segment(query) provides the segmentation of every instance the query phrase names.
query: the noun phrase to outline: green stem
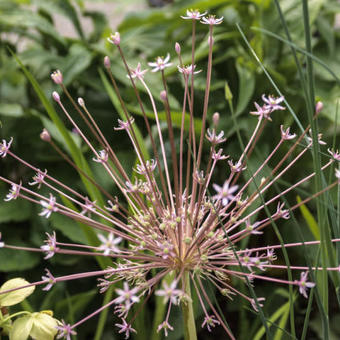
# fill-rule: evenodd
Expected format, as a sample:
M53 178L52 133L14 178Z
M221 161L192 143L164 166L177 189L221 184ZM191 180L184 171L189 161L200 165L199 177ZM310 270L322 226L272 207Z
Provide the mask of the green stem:
M193 305L191 297L191 290L189 273L185 273L184 275L185 285L185 292L186 294L189 298L187 303L182 303L182 308L184 327L184 339L187 340L197 340L197 335L196 330L194 313L193 309Z

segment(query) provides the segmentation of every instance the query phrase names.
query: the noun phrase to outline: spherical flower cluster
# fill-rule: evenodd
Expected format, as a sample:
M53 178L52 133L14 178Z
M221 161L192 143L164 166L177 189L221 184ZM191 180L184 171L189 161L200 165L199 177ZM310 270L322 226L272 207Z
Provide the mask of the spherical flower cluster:
M275 265L275 249L299 247L302 243L242 248L242 240L248 237L257 237L263 233L264 228L278 220L290 218L291 212L307 202L310 197L287 210L281 200L284 195L315 177L314 171L275 196L268 198L272 186L307 153L312 142L311 137L306 137L309 127L298 137L282 126L277 133L277 144L256 170L246 176L247 164L266 124L272 120L272 113L283 110L284 97L262 96L263 104L255 103L256 111L249 112L255 116L252 133L240 156L228 161L228 172L223 184L212 183L213 174L218 162L225 160L230 156L221 154L226 150L215 148L226 141L223 131L219 131L219 115L214 113L211 127L207 130L213 47L209 44L207 77L203 112L194 112L194 91L190 95L188 79L191 75L192 82L199 71L195 71L195 65L185 66L181 63L181 48L176 43L176 51L179 57L179 75L184 81L183 111L179 133L173 127L164 70L172 65L169 53L165 58L159 57L149 64L153 72L160 71L164 86L160 98L165 107L170 149L166 150L156 102L144 78L146 72L139 62L135 70L129 68L120 45L121 35L117 32L107 39L118 48L146 123L153 154L153 159L146 159L133 127L134 120L128 113L125 103L121 101L126 120L118 120L117 133L127 133L138 162L133 172L136 177L129 178L114 149L107 141L87 109L82 98L78 100L77 112L84 112L83 119L92 126L96 142L85 135L66 109L58 93L53 93L54 100L92 152L95 165L104 169L120 191L120 198L114 197L98 184L96 188L107 198L107 205L101 205L93 196L87 197L66 186L54 177L23 160L10 150L12 140L0 143L0 154L2 158L13 157L34 171L33 181L29 185L38 189L43 186L52 191L47 198L23 184L17 184L4 177L0 179L12 186L5 200L22 197L42 206L40 215L48 219L52 214L57 213L85 224L96 230L98 241L96 245L58 243L56 233L49 235L44 245L31 251L41 251L47 260L57 254L102 256L112 260L112 265L103 270L54 277L49 270L36 285L45 285L44 290L50 290L57 282L82 279L90 276L98 277L99 292L104 292L113 285L116 295L105 307L114 306L114 312L122 321L116 324L119 333L124 333L126 338L137 331L131 327L136 315L131 315L133 307L142 300L147 301L153 294L162 298L167 307L165 318L157 328L166 335L175 328L169 322L172 309L180 305L186 314L193 313L192 308L191 290L194 289L204 314L204 320L200 325L210 331L217 326L222 327L230 338L234 339L233 335L206 292L206 284L210 283L227 298L236 295L248 302L255 311L259 311L263 305L264 298L256 296L251 287L255 281L260 280L295 286L304 297L315 284L309 281L308 272L321 269L304 266L290 267L300 273L300 278L295 280L278 279L265 274L268 268L288 270L286 265ZM207 17L195 10L189 10L183 18L209 25L209 43L213 40L213 26L221 23L223 18ZM136 85L137 80L144 89L154 113L158 141L156 143ZM81 324L102 311L103 307L73 325L63 322L58 327L58 338L70 338ZM264 170L274 160L277 152L284 143L290 150L267 176ZM199 114L202 118L202 128L197 141L193 124L185 129L185 118L192 122ZM122 99L110 68L110 60L105 56L104 63L117 94ZM235 279L250 287L251 297L245 294L232 284ZM338 152L329 151L332 157L322 168L323 171L340 158ZM51 76L54 82L63 86L61 71L55 71ZM203 166L202 156L205 145L209 147L207 166ZM75 208L59 203L58 196L67 199ZM337 180L325 189L329 190L338 184L340 174L336 169ZM45 131L43 140L53 145L51 136ZM21 249L1 241L1 248ZM191 324L189 332L195 333L195 324ZM114 286L122 280L122 289ZM92 179L75 166L88 180ZM293 152L300 149L299 154L293 158ZM209 194L212 187L216 191L214 195ZM319 243L305 241L304 245ZM186 137L188 141L187 153L185 149ZM302 140L307 140L308 144L303 146ZM328 270L340 270L331 266ZM175 143L175 134L179 143Z

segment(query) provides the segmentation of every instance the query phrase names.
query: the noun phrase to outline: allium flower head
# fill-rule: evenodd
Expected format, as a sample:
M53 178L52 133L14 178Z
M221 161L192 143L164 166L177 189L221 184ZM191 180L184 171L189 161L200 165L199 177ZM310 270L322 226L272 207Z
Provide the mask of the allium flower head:
M227 147L219 150L216 146L226 141L224 130L220 130L222 116L209 109L212 71L214 25L221 24L222 20L189 9L184 19L200 20L208 25L209 37L207 78L201 105L196 104L194 76L189 83L189 74L196 74L195 66L183 66L178 45L179 77L184 79L182 114L180 124L174 124L169 89L164 69L170 66L170 54L151 63L152 72L161 71L157 76L163 86L157 102L145 79L139 62L135 70L130 70L120 43L120 33L112 34L109 39L118 49L145 123L142 131L147 131L148 149L137 135L132 115L121 95L110 66L109 57L104 62L124 115L118 121L118 126L110 131L117 136L116 143L109 143L85 105L85 100L70 101L90 129L87 134L76 122L64 103L64 97L53 91L52 96L59 111L65 115L91 154L84 155L82 162L93 159L97 171L108 175L116 196L100 185L103 181L91 176L72 160L65 157L82 178L98 192L98 197L89 190L88 195L69 186L9 151L12 140L0 143L0 157L10 156L36 173L28 186L0 176L1 181L12 187L6 201L20 197L43 207L39 215L48 218L55 212L86 226L94 235L93 244L63 243L57 241L55 232L47 234L47 239L40 248L27 248L0 243L0 248L27 250L44 253L46 260L57 254L96 257L108 263L107 268L55 277L47 270L41 280L31 285L43 285L46 291L59 282L97 277L99 293L105 293L110 287L116 295L103 306L72 325L63 322L58 327L58 338L70 339L76 328L105 309L111 307L122 322L114 324L126 338L137 331L131 327L140 310L156 295L166 304L164 318L157 329L167 335L177 325L169 323L171 311L179 305L194 321L192 291L198 299L205 320L201 325L211 331L218 326L223 328L228 337L234 339L230 329L215 307L207 290L209 283L226 298L243 299L257 312L263 307L264 297L257 298L254 292L258 281L294 286L304 297L315 284L306 280L309 272L319 271L321 267L289 266L274 263L281 254L275 250L301 246L302 243L261 245L262 235L268 226L290 218L296 209L324 192L333 188L340 182L340 170L335 171L336 180L322 191L313 194L296 204L284 206L285 195L314 179L317 173L313 172L277 192L276 186L285 173L294 168L298 161L308 156L313 137L306 137L309 127L298 137L282 126L270 134L274 144L271 151L261 147L260 140L268 122L281 114L271 115L274 111L284 110L283 97L262 96L262 105L255 103L256 111L249 112L258 119L250 118L246 131L242 131L246 142L240 153L227 163L218 161L228 159ZM122 134L131 144L131 154L135 159L134 167L126 170L126 164L118 156ZM268 269L297 271L300 280L286 280L283 276L271 277L273 271ZM339 157L338 152L328 150L333 159L322 165L321 171L325 171ZM58 150L50 134L44 133L43 140L48 141L50 146ZM187 332L195 332L195 321L185 325ZM254 148L262 158L262 162L252 160ZM289 148L282 158L278 151L283 144ZM235 282L247 285L251 293L239 288ZM320 241L305 241L303 246L313 246ZM61 83L58 72L52 77L55 82ZM247 239L256 240L257 248L252 247ZM196 132L196 118L200 120L200 131ZM340 271L337 265L326 270ZM195 65L194 47L191 64ZM286 142L297 137L296 143ZM308 146L300 142L307 138ZM49 196L42 195L48 188ZM154 119L151 127L150 118Z

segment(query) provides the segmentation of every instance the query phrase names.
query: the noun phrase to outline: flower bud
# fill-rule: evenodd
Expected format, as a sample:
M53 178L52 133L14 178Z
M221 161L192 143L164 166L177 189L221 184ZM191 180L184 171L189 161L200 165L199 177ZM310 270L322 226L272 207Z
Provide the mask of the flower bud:
M181 47L179 43L177 41L175 44L175 50L177 54L180 54L181 52Z
M79 97L78 100L78 102L79 106L84 107L85 106L85 102L84 102L83 98Z
M318 114L322 111L323 107L323 102L319 101L318 101L315 106L315 113Z
M217 127L219 122L220 116L218 112L215 112L212 117L213 124L216 128Z
M115 32L115 33L110 35L110 39L109 37L108 40L109 42L118 46L120 43L120 36L119 32Z
M54 71L51 75L52 80L56 83L54 84L58 84L58 85L62 84L63 80L63 78L62 74L60 70L55 70L57 71Z
M53 99L57 102L60 102L60 96L59 95L55 90L52 94Z
M167 99L167 94L165 90L164 90L160 92L160 97L162 101L166 101Z
M107 56L105 56L104 59L104 65L106 68L110 68L111 67L110 58Z
M40 135L40 138L44 141L49 142L51 141L51 137L47 129L44 128Z

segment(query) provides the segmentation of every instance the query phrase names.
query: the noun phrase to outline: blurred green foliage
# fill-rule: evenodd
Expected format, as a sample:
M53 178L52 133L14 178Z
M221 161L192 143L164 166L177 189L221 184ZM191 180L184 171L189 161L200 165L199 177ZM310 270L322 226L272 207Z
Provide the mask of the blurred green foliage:
M107 13L88 9L85 1L57 0L0 0L0 118L2 125L0 132L2 138L14 137L13 150L23 158L42 169L49 168L49 173L81 192L86 192L79 176L74 170L65 166L61 158L38 138L42 128L46 127L63 150L72 155L70 148L58 131L12 53L13 51L38 82L44 95L49 98L56 86L50 79L51 70L60 69L64 76L64 83L74 97L81 96L111 144L118 149L117 153L125 169L131 169L135 161L128 139L112 132L119 113L109 98L110 90L98 70L102 68L103 57L108 54L111 59L113 73L119 83L122 95L137 120L141 113L117 52L106 40L111 31L119 30L123 48L130 66L135 67L139 61L145 67L147 62L159 55L171 54L174 65L166 71L170 95L170 104L175 116L181 111L182 85L177 73L174 45L176 41L181 44L184 63L191 63L191 24L181 19L187 8L195 8L224 17L224 23L215 28L214 62L209 117L216 111L221 112L221 127L229 138L228 152L232 157L240 152L228 104L225 98L224 89L227 82L232 92L236 118L243 137L248 137L250 122L247 113L263 93L273 93L274 89L243 41L235 23L240 24L258 57L297 114L299 119L305 127L307 119L305 99L294 59L284 33L274 2L270 0L214 0L176 1L162 8L128 12L117 28L110 25ZM339 98L340 82L336 75L340 75L340 31L335 22L335 15L340 12L339 3L322 0L309 1L313 48L315 60L315 81L317 98L325 104L320 117L320 125L328 140L339 130L337 104ZM61 232L59 238L84 243L88 241L86 232L75 223L57 215L47 221L36 216L39 208L21 200L17 200L6 204L0 203L0 216L1 230L7 242L38 247L42 244L45 233L55 229ZM54 309L57 318L65 317L71 322L98 306L93 289L96 282L81 281L81 288L64 284L58 285L48 294L36 294L32 301L39 309ZM0 257L1 282L21 270L25 278L31 281L39 280L46 264L39 255L1 250ZM281 0L280 4L294 44L303 51L298 56L305 70L304 33L300 0ZM94 259L83 259L75 257L55 257L48 263L58 275L97 267ZM14 180L27 182L34 173L8 158L1 163L0 174ZM261 139L261 153L271 149L274 131L279 131L279 124L294 125L294 119L288 111L272 122L272 130ZM205 25L198 25L196 59L197 69L204 69L207 55L207 31ZM238 322L239 309L235 302L222 307L229 317L239 339L249 339L248 327ZM198 111L196 125L200 124L199 115L202 107L205 84L204 77L196 77L195 113ZM75 37L65 37L55 27L56 16L62 16L74 29ZM109 192L117 194L114 184L90 164L95 179ZM88 150L66 120L62 118L74 144L90 159ZM96 325L96 320L79 329L79 339L92 338ZM158 77L147 75L147 82L157 99L162 88ZM273 316L281 304L278 298L266 308L275 321L280 315ZM102 339L114 339L110 317ZM168 336L172 340L182 338L181 327ZM217 171L216 182L223 182L225 175L225 168ZM220 336L218 330L211 336L202 331L202 340ZM250 329L254 336L262 324L255 322ZM89 32L84 30L84 18L90 22L92 28ZM312 164L304 164L301 170L305 174ZM1 182L0 189L3 198L7 189ZM142 96L152 118L150 103ZM147 340L149 335L147 329L143 334ZM286 235L290 241L295 236ZM284 295L281 302L287 303ZM286 309L281 313L286 317ZM140 133L145 136L143 128Z

